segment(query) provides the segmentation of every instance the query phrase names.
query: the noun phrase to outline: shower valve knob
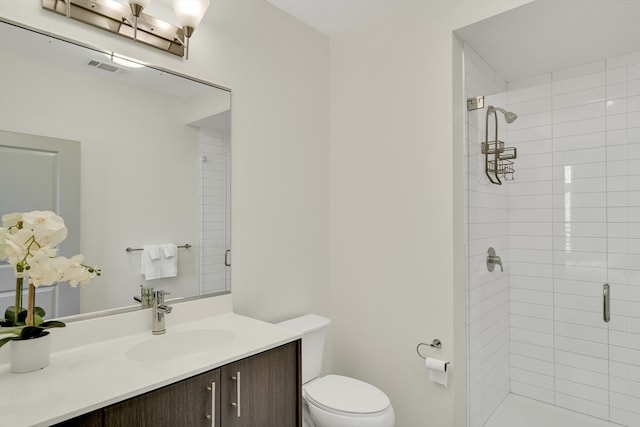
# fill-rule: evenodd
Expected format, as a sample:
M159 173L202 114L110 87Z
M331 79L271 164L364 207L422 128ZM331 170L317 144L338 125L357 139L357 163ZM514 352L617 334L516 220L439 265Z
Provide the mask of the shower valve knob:
M487 258L486 262L487 268L489 272L493 272L494 269L496 264L500 266L500 271L503 272L503 267L502 262L500 257L496 255L495 249L492 247L490 247L487 252Z

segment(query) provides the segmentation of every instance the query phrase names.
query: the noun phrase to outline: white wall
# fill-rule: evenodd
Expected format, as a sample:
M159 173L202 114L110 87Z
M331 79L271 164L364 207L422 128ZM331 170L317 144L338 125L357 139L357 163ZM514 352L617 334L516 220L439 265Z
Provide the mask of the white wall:
M397 410L397 427L432 426L465 426L465 320L458 310L465 298L453 299L459 289L464 293L464 250L453 237L461 239L463 195L462 181L453 174L462 173L462 138L453 139L455 127L462 128L462 122L453 123L452 110L462 108L462 94L453 100L453 72L459 73L458 57L452 58L452 51L460 48L452 39L452 30L524 3L520 1L414 1L349 31L333 36L331 43L331 266L333 365L334 371L360 377L382 388L390 397ZM447 389L429 382L422 361L415 353L416 343L442 339L443 349L428 351L431 356L452 360L452 385Z
M216 0L192 38L189 62L42 10L39 0L9 0L0 2L0 16L153 64L232 88L232 198L233 294L236 311L267 320L279 320L308 311L326 312L328 299L328 240L329 230L328 215L329 43L326 37L296 21L267 3L259 0ZM111 215L106 212L100 223L116 227ZM118 215L126 216L125 207L109 206ZM157 2L153 11L165 12ZM94 202L108 204L108 199ZM186 215L185 222L194 220Z

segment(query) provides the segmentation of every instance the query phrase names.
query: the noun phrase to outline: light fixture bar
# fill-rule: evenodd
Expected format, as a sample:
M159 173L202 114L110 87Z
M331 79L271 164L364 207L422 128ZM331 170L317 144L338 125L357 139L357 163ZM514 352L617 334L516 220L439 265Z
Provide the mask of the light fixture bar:
M42 8L66 16L79 21L157 48L181 57L185 56L185 47L182 42L185 38L183 29L146 14L142 13L137 21L137 33L134 28L134 24L131 19L132 13L129 7L112 0L42 0Z

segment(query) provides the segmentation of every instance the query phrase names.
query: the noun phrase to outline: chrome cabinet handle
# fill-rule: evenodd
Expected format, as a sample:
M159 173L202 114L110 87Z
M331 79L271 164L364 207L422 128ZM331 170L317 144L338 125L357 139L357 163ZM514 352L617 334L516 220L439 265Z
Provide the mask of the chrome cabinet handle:
M604 322L609 322L610 320L610 287L608 284L604 284L603 287L603 318Z
M225 251L225 255L224 262L225 266L230 267L231 265L231 263L229 259L229 256L231 252L231 250L227 250Z
M207 419L211 420L211 425L212 427L216 427L215 420L216 422L216 383L212 381L211 386L207 387L207 390L211 392L211 401L212 407L211 414L206 416Z
M236 402L233 402L230 404L236 408L237 418L241 417L241 375L240 371L236 371L236 376L232 376L232 379L236 381Z

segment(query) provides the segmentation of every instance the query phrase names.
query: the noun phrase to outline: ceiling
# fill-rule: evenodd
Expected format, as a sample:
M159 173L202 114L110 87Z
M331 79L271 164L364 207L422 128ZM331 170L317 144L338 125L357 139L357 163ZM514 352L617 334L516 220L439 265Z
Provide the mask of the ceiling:
M512 81L603 59L640 51L640 0L537 0L527 4L455 31L456 35L467 43L507 81Z
M329 36L339 33L372 17L383 13L390 8L408 0L267 0L268 2L281 9L290 15Z

